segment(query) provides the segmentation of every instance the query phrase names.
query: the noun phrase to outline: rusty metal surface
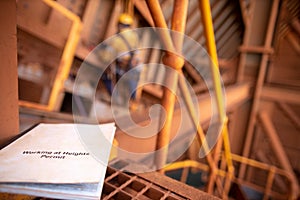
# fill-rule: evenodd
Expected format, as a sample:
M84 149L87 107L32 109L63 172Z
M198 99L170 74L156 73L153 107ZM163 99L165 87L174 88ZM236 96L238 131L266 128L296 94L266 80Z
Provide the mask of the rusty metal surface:
M0 128L1 132L0 139L0 147L4 145L8 140L15 136L19 129L18 118L19 120L17 103L18 95L17 68L16 43L17 45L16 30L15 31L16 23L16 17L15 19L16 9L15 10L16 2L6 1L0 1L0 18L6 20L1 20L0 24L1 30L5 30L0 32L0 42L1 60L2 66L0 70L0 85L2 98L0 100L1 115L0 118Z
M154 200L158 199L163 200L184 200L188 199L195 200L218 200L219 198L208 194L202 191L187 185L176 180L165 176L157 172L151 172L140 174L136 174L127 172L123 172L122 169L118 170L111 167L107 167L101 198L103 200L125 200L129 199L144 200ZM14 194L10 194L0 193L0 199L25 200L31 200L35 199L46 200L53 200L50 198L46 198L30 196L26 195ZM122 162L126 163L125 161L120 160L116 161Z
M191 199L195 200L199 199L204 200L215 200L219 199L215 197L199 190L158 173L156 172L152 172L141 174L136 175L136 174L127 173L108 167L104 183L101 199L105 200L110 199L121 200L132 199L147 200L154 199L158 199L165 200L163 199L174 200Z
M185 197L189 199L198 200L196 199L207 200L215 200L220 199L215 196L211 195L202 191L194 188L182 183L183 182L175 181L175 180L165 176L162 176L161 174L153 172L154 173L147 173L140 175L142 177L148 180L149 181L153 181L155 184L159 184L160 186L165 188L171 191L175 191L176 193Z

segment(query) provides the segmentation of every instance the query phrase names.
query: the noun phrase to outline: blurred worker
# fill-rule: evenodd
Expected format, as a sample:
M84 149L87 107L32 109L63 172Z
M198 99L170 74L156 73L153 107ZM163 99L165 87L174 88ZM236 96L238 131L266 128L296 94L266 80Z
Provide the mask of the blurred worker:
M139 71L133 68L138 65L139 61L137 56L138 52L137 49L139 44L139 40L138 36L136 32L131 30L131 26L133 22L133 18L127 13L124 13L119 16L118 25L118 34L103 45L100 45L104 47L100 49L98 55L101 60L111 61L116 58L116 61L107 69L103 75L102 80L111 96L115 85L119 80L123 81L118 84L117 92L118 100L113 102L115 102L119 104L127 107L130 99L135 99L135 92L139 78ZM128 72L123 78L121 77Z

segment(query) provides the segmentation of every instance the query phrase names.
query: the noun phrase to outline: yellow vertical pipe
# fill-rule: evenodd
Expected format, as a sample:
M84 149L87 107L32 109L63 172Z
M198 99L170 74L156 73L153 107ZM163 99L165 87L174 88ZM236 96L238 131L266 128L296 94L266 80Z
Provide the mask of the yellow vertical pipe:
M80 38L80 34L79 33L81 29L81 24L79 23L74 23L72 26L70 35L64 49L59 68L55 80L49 100L49 108L50 110L54 110L55 106L56 106L58 97L60 93L63 90L64 86L64 82L68 77L71 67L72 67L73 57L75 53L76 49L78 43Z
M220 79L221 79L219 72L218 66L219 66L218 62L217 51L215 43L213 24L212 20L210 4L209 0L199 0L199 4L201 15L201 17L204 29L204 33L206 40L207 51L210 56L211 60L211 69L214 86L215 93L217 101L217 107L219 115L219 122L224 124L222 132L222 139L224 140L225 150L225 154L227 163L230 170L229 173L233 170L230 151L230 147L228 135L225 107L223 99L221 83ZM212 173L208 185L208 192L213 192L214 183L216 178L216 174ZM221 150L222 143L219 139L215 150L216 159L216 163L219 158L219 154ZM223 198L228 198L224 195L223 193ZM228 186L226 186L225 191L227 190ZM229 178L232 176L230 174Z
M211 169L211 173L216 174L218 170L216 165L214 162L213 158L210 153L209 155L209 150L205 136L205 135L201 126L198 122L196 113L195 112L193 108L193 104L191 99L189 95L189 92L186 86L182 71L180 70L179 86L184 97L185 98L183 98L188 108L191 119L193 122L197 130L197 136L200 144L202 142L202 146L207 156L206 158L209 165ZM183 34L185 29L186 21L182 20L180 16L184 15L184 16L188 14L186 12L188 7L182 8L182 6L187 6L188 2L181 1L177 0L178 1L175 1L172 19L172 30L182 33L182 35L176 34L176 37L173 37L173 40L174 46L178 53L181 53L181 49L182 49L184 35ZM220 181L216 179L218 188L221 191L222 186ZM181 12L185 11L185 13ZM212 193L212 191L209 192Z
M202 24L203 22L204 34L206 39L206 43L208 54L210 55L211 63L211 71L213 75L213 80L216 98L218 99L218 95L221 91L217 83L216 85L218 73L217 68L218 64L218 60L216 51L214 35L213 26L211 19L212 19L210 11L210 6L209 1L205 0L199 0L199 6L201 14ZM207 187L207 192L211 194L212 193L213 193L215 181L216 179L216 174L214 170L212 170L209 179ZM220 104L220 101L217 101L217 105L218 111L222 109L222 104ZM221 115L224 115L220 113L220 121L222 120Z
M219 66L218 61L217 52L215 42L214 32L212 19L211 12L210 4L209 0L199 0L199 4L201 13L201 17L203 25L205 38L206 38L206 42L207 50L212 62L211 65L211 69L215 91L215 93L217 100L217 105L220 117L220 122L224 122L226 116L224 110L225 112L224 107L222 92L220 77L218 66Z
M73 22L68 39L65 45L61 60L59 66L54 82L51 92L48 104L48 110L54 110L57 103L57 98L58 100L59 95L62 91L64 86L64 82L67 78L69 74L70 69L72 65L73 60L77 45L79 41L80 37L80 33L82 26L80 18L76 15L58 3L51 0L43 0L44 2L58 11L68 18L73 21Z
M168 150L168 146L169 142L173 116L175 102L176 100L176 94L178 79L178 72L182 67L184 63L183 59L174 54L174 48L172 38L167 30L160 32L160 36L164 45L167 50L166 54L163 58L163 63L168 66L174 69L167 72L166 81L166 85L169 87L164 87L163 94L162 105L166 112L166 116L162 115L160 120L163 125L160 131L157 136L156 147L157 152L155 158L155 163L161 173L165 173L163 168L166 163ZM148 0L147 3L155 24L159 28L167 28L167 26L161 9L158 0ZM188 1L181 1L177 0L178 8L177 12L173 12L172 28L175 27L179 30L184 30L184 27L182 27L182 24L177 24L173 23L173 21L181 20L186 21L187 12L186 10ZM179 44L180 47L182 44Z
M43 2L59 12L73 22L72 25L67 42L66 42L62 56L60 62L54 82L50 95L49 100L47 105L43 105L36 103L25 101L19 101L19 106L29 107L30 108L44 110L48 111L52 111L55 109L60 92L62 92L64 86L64 82L68 76L73 60L77 45L80 38L80 33L82 28L82 24L80 18L75 14L70 11L58 3L54 1L50 0L43 0Z
M181 51L183 43L184 36L183 34L185 30L186 21L186 17L182 17L187 15L187 8L188 4L187 0L184 1L176 0L174 4L174 8L172 18L172 25L171 29L180 33L183 35L177 34L173 38L172 37L174 46L177 52L177 53L181 53ZM195 112L192 107L193 104L189 95L188 96L189 92L185 84L185 82L183 78L183 74L181 70L177 70L180 72L181 76L179 79L179 85L183 95L184 95L184 99L187 106L189 110L191 116L191 120L193 121L197 129L197 134L200 144L201 142L205 152L208 153L208 148L206 140L205 135L200 124L199 125L196 119L197 118ZM216 174L218 170L210 154L207 154L207 160L212 171L212 173ZM219 190L221 187L221 182L217 179L217 184ZM173 62L175 61L174 59Z

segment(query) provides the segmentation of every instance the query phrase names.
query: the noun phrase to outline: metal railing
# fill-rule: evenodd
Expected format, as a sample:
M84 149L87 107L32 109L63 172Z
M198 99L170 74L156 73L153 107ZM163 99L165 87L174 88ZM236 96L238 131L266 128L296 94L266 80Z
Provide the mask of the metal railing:
M189 93L186 89L185 81L177 75L182 73L183 62L182 58L171 53L175 51L181 53L183 40L178 39L174 40L167 32L162 32L161 35L162 42L169 51L163 58L163 63L171 67L179 73L168 73L166 78L168 82L173 82L171 90L176 92L178 83L190 115L192 121L197 130L197 134L198 140L202 145L206 154L206 164L192 160L181 161L165 165L168 151L167 146L169 142L172 118L175 101L175 95L169 88L164 88L163 93L162 105L166 112L165 124L158 135L156 149L165 149L156 155L156 166L166 166L158 171L163 172L177 169L196 168L210 173L206 189L209 194L215 194L216 190L222 199L228 199L228 195L232 182L248 185L264 193L264 199L268 199L269 197L294 199L297 192L293 190L298 187L291 186L287 195L280 194L272 189L275 175L279 175L285 177L292 186L294 184L292 175L287 171L278 168L258 161L237 155L231 153L228 134L227 117L221 89L221 81L218 66L218 60L212 21L210 4L209 0L199 0L199 8L201 15L208 53L211 58L210 64L214 86L214 91L216 99L218 112L219 116L219 120L223 125L220 139L218 141L213 154L209 153L204 131L199 123L199 119L197 119ZM243 180L236 177L233 162L237 162L244 166L245 165L257 168L268 172L268 176L265 187L261 187ZM184 34L188 3L188 0L175 0L172 18L171 30ZM158 0L146 0L147 4L154 22L154 26L167 29L167 26ZM224 158L223 166L218 167L219 160L221 154ZM186 180L187 173L185 169L182 175L182 180Z
M51 0L44 0L42 1L52 8L60 13L67 18L72 21L72 24L62 55L53 84L48 102L46 105L41 104L22 100L19 100L19 106L31 108L48 111L54 111L60 98L59 97L64 88L64 82L68 77L71 68L75 53L80 37L82 27L82 23L79 17L75 14L63 6L56 2Z

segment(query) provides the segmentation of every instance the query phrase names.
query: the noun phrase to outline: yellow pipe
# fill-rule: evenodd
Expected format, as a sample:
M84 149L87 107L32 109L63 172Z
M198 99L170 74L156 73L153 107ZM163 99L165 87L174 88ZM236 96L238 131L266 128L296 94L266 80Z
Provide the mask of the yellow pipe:
M80 37L80 33L82 28L82 24L80 18L75 14L70 11L58 3L54 1L50 0L43 0L46 4L53 8L72 21L73 21L71 29L66 43L64 49L60 62L54 82L50 95L49 100L47 105L43 105L35 103L24 101L19 101L19 105L22 106L32 108L49 111L53 111L57 103L58 97L64 86L64 82L67 78L69 74L72 64L77 45L79 41Z
M169 171L185 168L195 168L200 169L205 171L209 171L209 169L208 165L200 163L196 161L192 160L185 160L183 161L175 162L168 165L163 168L167 171Z
M226 116L224 123L222 131L222 136L226 138L223 143L224 145L224 149L226 161L228 165L229 169L229 170L233 172L234 168L233 170L232 156L230 144L228 136L229 135L228 128L228 119Z
M58 97L64 85L64 82L67 78L69 74L72 64L77 45L79 41L80 37L80 32L82 28L82 26L80 18L76 15L61 5L51 0L43 0L43 1L69 19L73 21L73 22L69 36L64 49L60 63L54 83L50 96L48 104L50 110L54 110L55 107L57 102Z
M271 170L278 175L286 177L287 179L291 181L290 177L290 173L274 166L251 159L240 156L236 154L232 154L232 157L235 161L246 164L250 166L258 168L266 171L270 171ZM206 164L202 163L192 160L183 160L185 161L180 161L169 164L164 167L165 171L170 171L189 167L199 169L206 171L209 171L209 166ZM225 176L226 172L222 170L218 170L218 175L223 176Z
M222 137L224 141L225 148L225 152L226 160L228 167L230 173L233 173L234 169L231 159L230 145L228 135L225 107L223 99L224 99L222 92L221 82L220 80L221 78L219 72L217 51L215 43L213 24L212 20L210 4L209 0L199 0L199 5L201 13L204 30L204 34L206 39L206 44L208 53L211 59L211 69L214 86L214 89L217 101L217 107L219 115L219 122L224 124L222 132ZM216 178L214 173L212 173L208 185L208 192L213 190L214 183ZM220 139L217 144L215 152L216 158L221 150L221 146L222 142ZM223 198L227 197L223 193ZM225 192L227 192L226 189L225 187ZM231 179L231 176L228 177Z
M226 177L224 187L223 195L223 199L226 198L227 198L227 194L229 193L230 188L232 179L234 175L234 169L232 161L231 150L228 135L228 118L226 117L223 125L222 134L223 138L226 138L224 139L223 140L225 157L228 168L228 174Z
M220 117L220 122L222 123L225 119L226 116L224 106L222 91L219 71L218 66L219 66L218 61L217 52L215 42L213 24L212 20L210 4L209 0L199 0L199 4L201 13L201 17L204 29L204 33L206 40L206 42L207 50L212 62L211 64L211 68L213 79L214 86L217 100L217 105Z
M71 11L66 8L60 4L55 1L51 0L43 0L44 2L45 3L62 14L63 15L74 22L77 21L81 21L79 17Z
M181 161L175 162L165 166L164 169L166 171L171 171L184 168L190 168L188 167L199 169L207 172L211 169L210 168L207 164L205 164L192 160L183 160L185 161ZM226 172L222 170L218 170L217 169L216 174L224 177L225 175L226 177Z
M240 156L241 155L232 154L232 159L238 162L242 163L267 171L281 176L286 177L289 182L292 183L292 175L288 172L286 171L271 165L266 164L255 160ZM202 170L207 172L211 169L210 168L207 164L202 163L192 160L187 160L183 161L180 161L169 164L164 167L165 171L171 171L179 169L188 168L194 168ZM225 176L230 176L230 180L238 183L238 179L234 176L234 173L231 173L229 169L227 173L223 170L218 169L216 173L218 176L227 177ZM290 195L292 195L294 191L290 191Z
M41 104L27 101L23 100L19 100L19 106L30 108L35 109L41 110L50 111L49 108L48 104L46 105Z
M233 160L235 161L249 165L253 167L259 168L263 170L269 171L274 166L264 163L248 158L235 154L231 154ZM282 176L286 176L287 178L291 176L289 172L286 171L276 167L273 169L275 169L277 174Z

